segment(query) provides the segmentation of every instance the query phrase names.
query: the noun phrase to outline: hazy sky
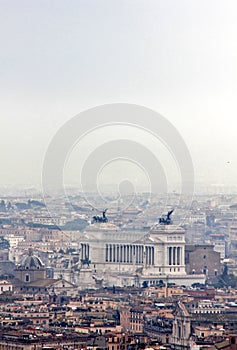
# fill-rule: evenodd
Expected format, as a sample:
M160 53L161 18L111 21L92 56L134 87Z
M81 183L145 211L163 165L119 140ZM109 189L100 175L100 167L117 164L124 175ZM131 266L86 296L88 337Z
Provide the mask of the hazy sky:
M182 135L192 155L197 180L204 181L234 183L237 176L237 33L237 0L159 0L150 1L108 0L70 0L20 1L0 0L0 106L1 118L0 129L1 161L0 183L40 183L43 159L49 143L56 131L69 119L84 109L105 103L120 102L136 103L154 109L168 119Z

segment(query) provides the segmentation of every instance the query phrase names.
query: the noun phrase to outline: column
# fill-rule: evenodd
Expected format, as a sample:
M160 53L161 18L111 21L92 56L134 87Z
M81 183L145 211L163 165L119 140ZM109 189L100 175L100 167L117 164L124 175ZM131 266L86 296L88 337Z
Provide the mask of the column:
M126 245L124 245L123 250L124 250L123 257L123 261L126 262Z
M181 265L184 265L185 258L184 255L184 249L182 246L180 249L181 263Z
M176 265L176 247L173 247L173 265Z
M133 245L133 262L135 265L136 261L136 247L137 246Z
M81 259L83 259L83 244L81 244Z
M149 265L151 265L151 247L149 247Z
M150 254L149 248L151 247L147 247L147 265L149 265L150 258L149 254L150 256L149 252Z
M130 261L130 257L129 255L130 253L130 248L128 244L127 247L127 263L131 262Z
M151 250L151 264L154 265L154 247L152 247Z
M168 264L171 265L172 265L172 247L169 247L168 250Z
M148 265L148 248L146 245L145 249L146 259L146 265Z
M111 244L111 260L109 261L113 262L113 244Z
M117 252L116 257L117 257L116 261L118 262L120 261L119 258L120 260L120 256L119 252L120 254L119 245L117 245Z
M123 257L123 247L121 244L120 249L120 261L122 264L123 259L122 261Z
M117 245L113 244L113 262L116 262L116 246Z
M105 261L108 262L108 244L106 244L105 253Z
M177 265L180 265L180 247L177 247Z
M112 262L112 246L110 243L109 248L109 262Z
M136 245L136 263L138 263L138 245Z

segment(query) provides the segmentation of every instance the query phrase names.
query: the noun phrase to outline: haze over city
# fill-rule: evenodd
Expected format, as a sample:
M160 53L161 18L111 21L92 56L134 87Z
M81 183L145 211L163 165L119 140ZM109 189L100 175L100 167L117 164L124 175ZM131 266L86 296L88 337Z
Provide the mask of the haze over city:
M236 146L236 137L237 47L236 43L237 25L236 19L237 9L236 1L112 1L33 1L0 1L0 35L1 51L0 60L1 126L0 130L1 156L0 184L19 184L40 185L43 160L50 141L59 128L72 117L84 110L99 105L121 102L142 105L152 109L164 116L179 131L189 150L194 164L196 183L233 186L237 175ZM77 183L80 169L80 160L76 153L71 155L71 168L65 169L67 183ZM116 168L111 167L105 175L104 182L117 174ZM140 135L140 142L152 148L152 141L145 135ZM135 177L142 183L144 179L134 170ZM104 132L104 138L116 134ZM98 141L100 136L94 135L94 143ZM84 145L78 144L79 149L84 150ZM157 150L157 159L163 157Z

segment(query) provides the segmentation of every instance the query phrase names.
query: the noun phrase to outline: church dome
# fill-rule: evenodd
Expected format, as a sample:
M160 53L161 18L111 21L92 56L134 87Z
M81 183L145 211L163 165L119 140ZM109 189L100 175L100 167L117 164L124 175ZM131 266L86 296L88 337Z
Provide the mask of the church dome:
M30 247L28 255L24 256L18 268L21 269L25 270L32 269L42 269L44 268L44 264L42 262L40 258L33 254L33 251Z

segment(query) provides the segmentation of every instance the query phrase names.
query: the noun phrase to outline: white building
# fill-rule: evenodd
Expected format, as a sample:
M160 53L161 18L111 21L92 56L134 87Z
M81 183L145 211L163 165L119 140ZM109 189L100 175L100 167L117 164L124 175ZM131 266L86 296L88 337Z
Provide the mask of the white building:
M0 283L0 294L2 294L4 292L12 292L13 288L13 284L10 282L5 280L1 280Z
M19 243L24 241L24 236L19 234L20 235L12 234L7 234L9 235L5 235L4 238L9 241L10 246L9 255L9 260L17 262L20 253L17 253L17 248Z
M24 240L24 235L19 235L11 234L7 234L9 235L5 235L4 238L9 241L10 247L11 248L16 248L18 245L18 243Z
M205 275L186 275L184 258L185 248L185 232L180 226L158 224L154 226L148 234L133 232L124 232L114 225L109 223L97 223L88 227L81 243L81 259L84 271L88 269L86 276L90 276L89 269L95 281L101 281L102 285L107 286L111 286L115 285L120 286L131 286L154 285L159 284L161 280L164 282L170 282L188 286L195 282L205 283ZM83 273L83 281L85 284L85 273Z

